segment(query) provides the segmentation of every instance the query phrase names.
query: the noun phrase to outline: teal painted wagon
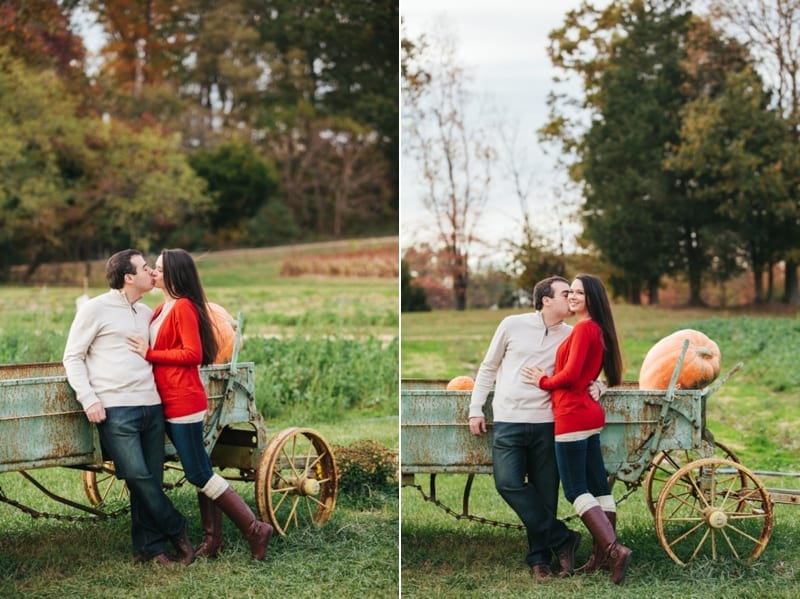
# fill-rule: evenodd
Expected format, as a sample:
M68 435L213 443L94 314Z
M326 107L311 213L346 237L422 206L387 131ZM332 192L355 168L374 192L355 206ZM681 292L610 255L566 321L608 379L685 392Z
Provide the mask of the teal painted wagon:
M754 473L743 466L733 452L715 440L706 426L705 411L707 399L743 364L739 364L709 387L696 390L678 390L676 384L688 343L684 347L667 390L658 391L640 390L634 381L609 389L599 398L606 415L606 425L601 435L601 445L609 481L623 483L627 490L617 501L622 501L644 484L647 504L655 520L655 528L660 544L676 564L685 565L699 556L753 560L764 552L773 528L772 504L782 500L796 504L798 495L771 495ZM477 437L470 435L468 417L471 391L446 391L446 380L401 380L401 472L404 485L416 487L424 497L457 518L473 520L508 527L516 526L470 514L470 496L475 476L492 473L491 434ZM437 475L466 474L460 512L444 504L437 495L436 484ZM487 426L491 433L491 393L485 407ZM429 475L427 490L416 483L416 476Z
M256 506L261 519L272 524L279 533L312 523L321 524L329 519L335 506L338 481L337 465L331 448L320 434L310 428L290 427L268 438L265 423L255 404L254 363L238 362L238 337L231 363L201 367L201 375L209 396L209 405L204 426L205 444L213 465L227 479L254 482ZM44 513L9 498L0 487L0 500L36 516L50 516L61 519L105 519L113 514L105 507L127 502L127 488L114 475L114 464L104 458L95 426L89 423L68 382L61 363L0 364L0 473L19 472L53 500L78 511L82 516L74 517ZM30 471L55 467L81 469L85 496L83 504L44 487ZM165 487L181 486L185 481L174 447L165 439Z

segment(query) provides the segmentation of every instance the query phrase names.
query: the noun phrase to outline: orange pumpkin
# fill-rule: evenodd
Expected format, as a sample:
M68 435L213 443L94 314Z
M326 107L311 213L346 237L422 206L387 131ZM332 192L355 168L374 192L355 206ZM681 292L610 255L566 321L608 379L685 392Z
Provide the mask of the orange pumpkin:
M214 364L225 363L230 361L232 357L238 323L223 307L215 303L209 302L208 306L219 348L218 352L214 360ZM239 350L243 342L240 338Z
M472 390L474 387L474 381L471 377L467 376L457 376L449 381L446 387L446 390L461 390L459 391L468 390Z
M676 384L677 388L686 389L697 389L705 387L719 375L721 355L718 345L703 333L692 329L682 329L665 337L652 346L645 357L639 373L639 389L666 390L681 353L684 340L689 339L689 344Z

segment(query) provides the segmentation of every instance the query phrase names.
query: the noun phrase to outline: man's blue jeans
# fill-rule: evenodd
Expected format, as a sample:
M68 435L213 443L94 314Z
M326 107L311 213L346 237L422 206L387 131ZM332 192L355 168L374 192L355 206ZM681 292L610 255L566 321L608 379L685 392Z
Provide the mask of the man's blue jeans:
M196 487L203 488L213 475L212 465L204 444L203 421L191 423L166 423L167 433L176 449L187 480Z
M557 516L559 478L554 449L554 423L539 423L535 424L495 422L493 426L493 471L496 489L517 514L526 527L529 550L525 560L528 565L549 564L555 551L569 539L567 526Z
M572 503L579 496L586 493L592 494L595 498L610 494L610 490L601 450L600 435L596 434L587 439L576 441L555 443L555 449L558 467L566 499Z
M164 416L161 405L146 406L106 408L106 421L97 425L103 449L114 462L116 477L126 482L130 493L131 515L131 534L134 550L138 556L147 559L164 552L166 539L179 536L187 521L175 508L162 489L163 477L165 434Z

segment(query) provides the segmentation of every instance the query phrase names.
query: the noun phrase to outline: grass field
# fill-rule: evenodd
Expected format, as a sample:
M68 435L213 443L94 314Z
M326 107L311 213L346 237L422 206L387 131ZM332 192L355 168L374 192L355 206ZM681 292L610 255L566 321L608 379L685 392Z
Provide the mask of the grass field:
M800 551L794 547L800 531L800 512L795 505L775 504L773 510L774 528L763 555L753 562L696 560L684 569L673 562L661 546L641 487L619 505L620 537L634 549L634 559L625 585L616 588L604 573L535 585L524 566L525 543L523 531L455 519L423 498L413 486L405 486L401 494L402 591L405 597L563 597L759 597L797 597L800 593ZM674 310L618 305L614 311L626 366L626 380L636 380L644 354L660 338L680 328L695 328L705 332L720 345L724 373L740 361L745 365L707 400L707 428L737 455L745 467L755 471L764 486L771 489L800 489L800 440L796 433L800 419L800 370L796 365L796 352L800 344L800 321L796 314L772 314L766 311L728 312L702 310ZM403 378L448 379L461 374L475 375L496 326L509 311L469 311L464 313L441 312L402 314L401 370ZM517 523L516 518L498 495L489 475L478 475L471 494L470 513L506 523ZM466 476L439 474L436 481L438 497L459 513ZM573 520L570 526L585 533L578 562L587 557L591 541L580 523ZM569 517L573 510L561 499L560 517ZM428 477L417 474L415 482L427 491ZM627 490L619 483L613 490L618 499Z
M265 414L268 437L290 426L311 427L332 445L344 447L367 438L398 451L398 281L387 269L385 257L396 253L396 237L328 244L215 253L197 257L207 296L233 313L244 313L244 344L239 361L255 361L256 401ZM224 533L226 549L219 560L199 560L185 569L138 566L132 562L128 515L104 522L71 521L48 518L34 518L6 504L0 504L0 597L237 597L286 596L398 597L399 494L390 487L372 491L366 496L340 495L329 523L296 531L272 540L266 562L253 563L237 529L226 519ZM87 290L79 283L56 285L45 282L0 287L0 364L60 360L77 297L86 291L91 297L106 290L95 278ZM47 499L16 471L0 474L0 494L46 513L74 516L81 513ZM30 472L65 496L86 504L80 470L48 468ZM381 260L376 270L381 276L330 276L312 271L317 262L331 263L336 253L346 253L348 265L356 261L361 248L368 264ZM173 502L190 519L190 538L197 543L201 535L194 490L184 486L170 492ZM255 508L253 483L233 482L244 498ZM68 279L83 271L81 265L59 267L59 276ZM291 259L294 276L281 276L282 266ZM143 300L153 307L161 298L156 292Z

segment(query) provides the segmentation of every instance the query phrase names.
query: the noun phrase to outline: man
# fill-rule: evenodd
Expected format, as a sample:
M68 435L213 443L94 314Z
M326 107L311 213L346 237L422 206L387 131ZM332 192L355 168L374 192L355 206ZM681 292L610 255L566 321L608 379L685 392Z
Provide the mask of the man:
M128 348L127 336L134 333L148 339L152 310L138 300L154 287L153 275L141 252L129 249L111 255L106 265L106 275L111 290L82 304L71 325L63 358L68 380L89 421L96 424L104 452L113 460L116 476L126 482L130 493L131 515L131 535L137 561L166 565L176 563L165 554L165 540L170 539L178 554L178 561L187 565L194 560L194 553L187 536L187 521L165 494L162 487L165 437L164 418L150 363Z
M492 456L495 485L499 493L521 519L527 531L528 549L526 560L532 575L539 581L554 577L550 565L552 553L557 555L561 568L561 576L569 576L574 568L575 553L581 538L578 532L569 530L556 516L557 512L559 479L554 448L554 420L549 393L522 381L521 370L525 365L534 365L553 373L557 348L572 330L563 320L571 315L568 302L570 283L562 277L551 277L537 283L533 291L535 312L505 317L497 328L477 375L470 403L469 420L471 434L480 436L488 430L482 408L493 386L495 390L492 406L494 419Z

